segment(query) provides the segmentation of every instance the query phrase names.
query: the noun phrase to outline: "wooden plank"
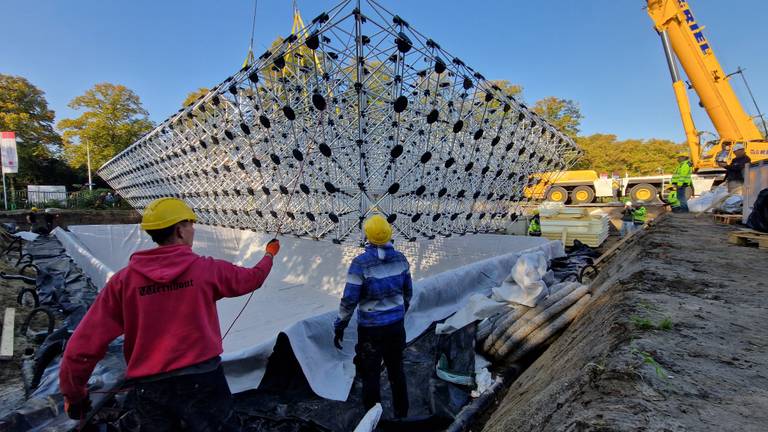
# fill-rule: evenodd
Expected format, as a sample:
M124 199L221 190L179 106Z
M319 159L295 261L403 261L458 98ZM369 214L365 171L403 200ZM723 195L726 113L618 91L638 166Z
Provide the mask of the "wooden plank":
M8 360L13 357L14 343L14 334L15 308L6 308L5 311L1 337L0 338L0 360Z

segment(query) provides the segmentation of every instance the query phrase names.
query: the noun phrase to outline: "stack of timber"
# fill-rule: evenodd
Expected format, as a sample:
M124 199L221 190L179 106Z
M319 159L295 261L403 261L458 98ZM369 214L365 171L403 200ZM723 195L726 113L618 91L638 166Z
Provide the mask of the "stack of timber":
M565 246L573 246L575 239L591 247L598 247L607 239L609 232L609 219L607 215L599 211L590 213L584 208L553 207L541 210L541 228L542 236L552 240L562 240Z

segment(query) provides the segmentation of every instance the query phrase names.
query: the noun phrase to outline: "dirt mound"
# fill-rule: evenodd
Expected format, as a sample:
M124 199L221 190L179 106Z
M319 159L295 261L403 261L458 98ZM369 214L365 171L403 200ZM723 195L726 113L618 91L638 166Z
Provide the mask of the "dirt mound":
M603 272L604 281L597 289L597 297L590 307L513 385L485 426L484 431L687 431L764 431L768 422L768 333L765 329L768 301L765 297L765 272L768 255L764 251L727 244L727 232L732 228L714 225L708 217L670 215L615 259Z

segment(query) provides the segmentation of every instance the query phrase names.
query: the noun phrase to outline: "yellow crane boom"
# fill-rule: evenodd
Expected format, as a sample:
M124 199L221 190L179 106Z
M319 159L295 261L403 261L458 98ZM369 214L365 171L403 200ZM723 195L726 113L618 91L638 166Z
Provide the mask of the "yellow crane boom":
M695 169L717 169L719 160L728 161L733 157L732 148L735 143L743 143L749 155L753 161L768 159L768 144L748 113L743 108L713 51L712 46L704 34L704 27L697 22L687 0L648 0L648 13L661 37L673 82L673 89L676 97ZM696 128L692 117L685 82L681 79L676 62L679 61L719 136L719 142L709 146L701 146L700 135Z

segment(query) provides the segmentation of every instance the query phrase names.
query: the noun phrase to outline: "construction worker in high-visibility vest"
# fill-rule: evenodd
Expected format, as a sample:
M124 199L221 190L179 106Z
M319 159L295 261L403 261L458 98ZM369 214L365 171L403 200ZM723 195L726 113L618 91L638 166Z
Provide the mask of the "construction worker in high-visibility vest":
M680 205L672 210L676 212L686 213L689 211L687 203L687 190L692 187L692 178L693 168L687 153L682 153L682 152L677 155L678 164L673 174L671 182L676 188L676 196L680 204Z
M528 235L531 236L540 237L541 233L540 216L538 211L536 211L530 221L528 228Z
M182 421L188 431L240 431L241 426L221 364L222 340L216 302L225 297L237 297L260 288L271 271L274 256L279 252L279 242L275 239L267 243L265 256L253 268L243 268L225 261L200 256L192 251L196 215L184 201L174 198L159 198L144 209L141 226L159 247L135 252L126 267L114 274L103 288L67 343L59 373L60 390L65 400L65 410L70 418L83 421L91 407L87 383L95 366L104 356L111 341L124 334L123 350L126 363L125 375L135 390L135 402L141 431L179 430Z
M640 207L635 209L632 213L633 221L636 229L642 226L646 223L647 217L647 208L641 205Z
M677 192L674 188L667 193L665 201L670 205L673 211L680 206L680 202L677 198Z

